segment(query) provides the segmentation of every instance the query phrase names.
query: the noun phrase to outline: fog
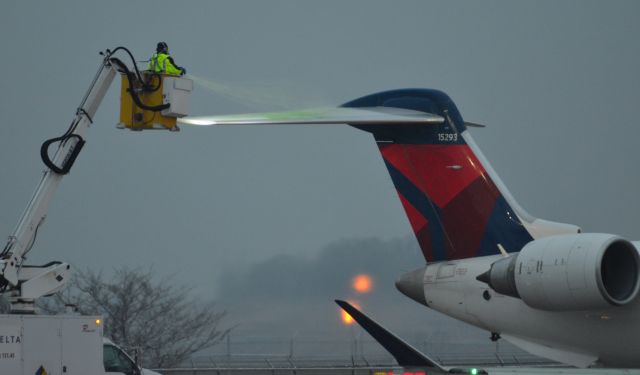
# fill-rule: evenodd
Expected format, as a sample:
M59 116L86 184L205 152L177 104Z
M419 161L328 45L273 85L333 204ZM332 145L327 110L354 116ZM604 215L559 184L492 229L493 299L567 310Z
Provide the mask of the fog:
M100 61L98 51L124 44L141 60L149 59L158 41L166 41L176 62L200 80L191 102L194 116L336 105L376 91L406 87L429 87L449 93L466 120L489 125L484 129L471 129L474 138L519 202L535 216L580 225L584 230L618 234L631 239L639 238L640 201L636 198L640 175L635 159L640 137L637 116L640 81L640 3L636 1L481 1L266 1L230 0L210 2L126 1L93 2L79 1L4 1L0 17L3 41L0 142L0 235L9 235L40 177L43 166L38 155L41 142L64 132ZM228 325L237 325L238 335L348 335L339 321L333 298L359 298L366 310L400 332L421 335L436 326L455 336L467 327L406 299L392 288L396 275L423 264L392 184L370 135L348 127L301 127L185 128L180 132L132 132L114 129L118 119L119 88L116 82L107 95L88 134L87 143L70 175L63 181L28 261L37 265L60 259L77 267L108 270L122 265L152 266L158 275L192 287L193 293L229 311ZM353 296L347 281L360 271L372 275L375 290L366 296Z

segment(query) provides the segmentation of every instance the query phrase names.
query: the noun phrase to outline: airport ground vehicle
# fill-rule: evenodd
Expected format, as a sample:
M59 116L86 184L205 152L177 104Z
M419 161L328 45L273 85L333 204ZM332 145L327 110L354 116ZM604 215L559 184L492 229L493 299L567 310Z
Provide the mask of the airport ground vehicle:
M103 336L101 316L16 314L0 315L0 374L30 375L39 373L53 374L148 375L158 374L140 367L137 363L119 347Z
M106 50L96 75L82 101L68 130L61 136L45 141L41 149L41 156L47 168L35 192L0 255L0 292L8 296L12 314L0 315L0 374L79 375L105 374L150 375L155 373L140 368L125 352L110 341L103 342L102 318L98 316L58 315L36 315L35 301L39 298L53 294L63 289L70 278L72 270L68 263L55 261L39 266L23 264L27 255L35 243L38 231L46 218L49 205L62 179L70 170L85 142L84 137L103 98L118 73L123 75L123 114L120 119L123 126L176 130L176 118L188 103L188 94L192 85L189 80L177 77L166 78L156 73L142 76L135 66L135 61L126 48L118 47L114 51ZM118 51L128 52L133 61L135 72L131 72L122 61L113 56ZM49 146L59 144L53 159L49 155Z

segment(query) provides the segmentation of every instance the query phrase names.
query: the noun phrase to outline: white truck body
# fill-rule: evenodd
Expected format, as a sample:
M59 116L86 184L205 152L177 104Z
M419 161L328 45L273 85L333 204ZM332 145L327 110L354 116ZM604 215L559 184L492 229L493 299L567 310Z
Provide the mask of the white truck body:
M0 374L33 375L42 367L48 375L72 375L105 374L103 363L103 349L101 317L97 316L90 316L60 315L56 316L36 315L0 315Z
M0 315L0 374L23 375L37 375L41 374L54 375L160 375L152 371L139 368L131 358L120 348L109 340L103 338L102 320L101 316L59 315L26 315ZM41 367L45 372L39 373Z

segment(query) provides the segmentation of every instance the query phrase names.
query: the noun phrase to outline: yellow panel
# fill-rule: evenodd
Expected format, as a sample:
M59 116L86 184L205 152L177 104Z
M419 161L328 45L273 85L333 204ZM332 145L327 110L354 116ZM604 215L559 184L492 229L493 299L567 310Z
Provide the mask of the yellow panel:
M132 114L133 101L131 97L127 92L129 85L126 75L122 74L121 83L120 106L120 120L119 127L130 127L133 121Z
M128 91L129 87L129 81L126 75L122 73L121 90L121 97L120 122L119 127L125 127L132 130L159 129L178 130L176 118L162 116L160 112L155 112L142 109L136 105ZM137 90L141 102L148 106L155 106L163 104L163 84L164 75L160 75L161 81L158 87L158 76L150 76L145 72L144 80L153 79L152 86L158 88L151 92L142 92L140 82L134 81L134 90Z

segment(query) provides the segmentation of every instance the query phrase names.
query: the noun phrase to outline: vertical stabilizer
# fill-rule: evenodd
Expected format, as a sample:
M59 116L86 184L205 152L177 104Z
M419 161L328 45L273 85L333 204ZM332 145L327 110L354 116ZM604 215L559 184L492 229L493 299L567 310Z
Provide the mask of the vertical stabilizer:
M500 250L498 245L510 252L519 251L526 243L548 232L555 234L568 231L574 232L577 227L537 220L526 213L517 203L495 173L473 141L459 112L452 100L443 92L426 89L405 89L377 93L346 103L342 107L395 107L431 113L445 118L444 123L420 126L404 125L353 125L358 128L373 134L425 258L429 262L498 254Z

